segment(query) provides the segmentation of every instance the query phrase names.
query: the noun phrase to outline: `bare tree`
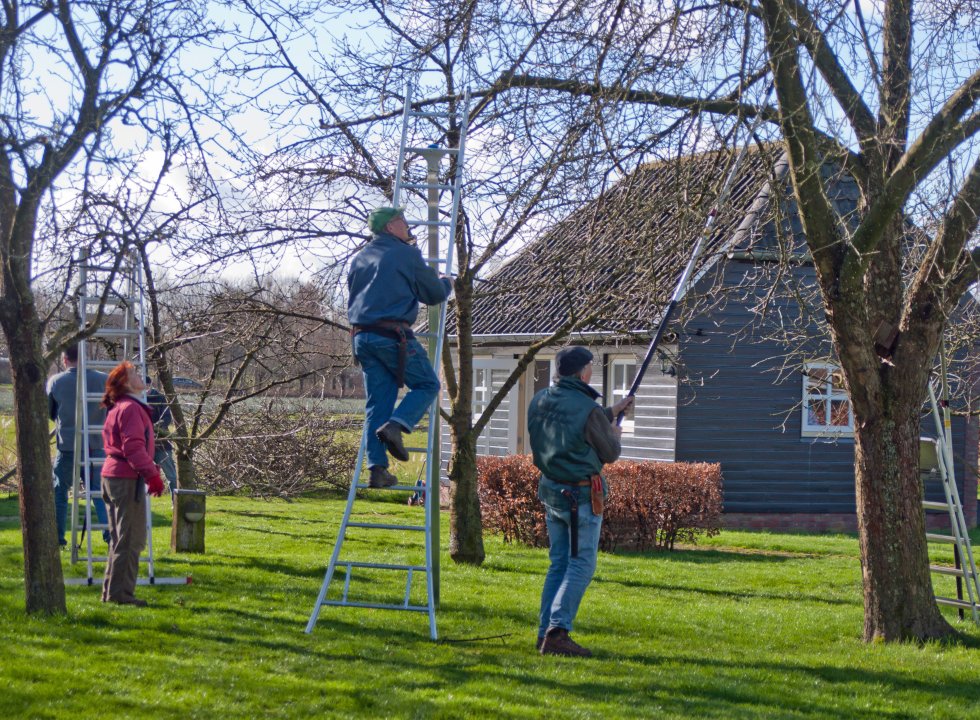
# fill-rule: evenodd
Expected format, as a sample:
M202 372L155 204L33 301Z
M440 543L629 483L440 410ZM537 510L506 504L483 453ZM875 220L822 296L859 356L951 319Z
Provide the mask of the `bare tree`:
M391 199L405 86L415 82L419 109L440 106L459 111L465 86L475 89L470 111L463 215L454 242L457 268L452 302L454 346L447 345L441 362L450 408L445 416L451 433L451 556L458 562L479 564L484 558L479 501L476 486L476 443L492 415L541 349L566 339L577 329L615 313L616 297L587 297L568 306L567 318L517 359L516 367L477 419L473 415L473 302L483 294L507 291L499 285L484 288L481 277L507 259L509 253L597 194L609 182L643 161L654 137L688 137L696 124L681 115L649 137L624 139L618 128L623 105L611 98L585 95L542 96L536 89L515 93L511 81L518 69L539 64L598 67L610 51L576 43L575 38L595 37L611 42L622 18L617 7L592 6L561 0L535 8L474 3L402 1L382 4L360 0L349 2L312 4L273 14L265 7L246 5L265 33L265 41L242 38L238 49L245 57L236 64L254 85L275 85L278 104L266 105L271 117L289 117L291 140L266 159L263 176L285 188L280 194L292 198L293 224L330 241L324 251L328 268L340 268L367 238L363 221L371 207ZM415 128L411 144L456 147L461 129L456 121ZM338 13L355 11L364 24L357 32L329 34L327 19ZM626 110L631 126L643 124L643 113ZM538 279L544 292L555 292L555 281ZM308 120L304 130L295 129L296 117ZM556 32L568 42L550 42ZM370 44L360 43L361 34L370 36Z
M189 109L179 98L187 73L180 68L181 52L207 36L209 25L202 4L183 0L121 4L110 2L74 3L46 0L42 2L3 2L0 35L0 216L0 319L10 350L13 378L21 517L24 539L26 605L28 612L64 613L66 607L54 525L53 500L44 391L45 371L53 354L44 349L45 323L39 313L32 287L38 272L36 260L41 240L48 247L70 245L72 228L64 226L62 212L67 208L78 218L85 213L71 209L85 203L90 193L106 193L140 177L135 169L150 148L149 137L162 135L167 121L160 107L168 98ZM138 139L130 144L123 139L130 133ZM45 228L54 233L46 238L40 234Z
M331 375L350 362L348 345L336 342L345 329L323 316L323 301L310 285L281 284L268 277L256 285L249 281L214 280L209 272L196 278L186 277L159 289L147 253L143 257L149 307L150 363L155 366L174 418L175 430L169 438L174 447L179 488L197 489L194 453L217 434L234 407L246 407L258 398L289 387L305 379ZM204 525L188 523L181 512L174 512L173 541L177 551L204 552ZM200 383L199 391L180 391L173 382L176 373L189 371Z
M778 127L790 159L789 177L818 276L821 299L835 352L841 363L855 418L855 476L865 603L864 638L889 640L941 638L953 632L936 607L929 574L917 463L919 419L928 377L950 314L977 277L977 252L974 248L980 200L980 164L975 160L980 119L976 8L971 4L935 4L896 0L873 4L789 0L729 1L714 6L678 4L678 27L712 29L696 66L667 80L635 72L624 83L612 75L598 80L562 67L510 77L511 85L550 92L615 95L625 102L718 115L765 113ZM929 197L937 227L909 273L907 222L919 202ZM857 182L861 200L856 214L844 217L831 200L825 168L829 162ZM776 109L749 102L744 87L765 73L775 85ZM937 198L934 192L938 177L950 177L948 196ZM720 87L706 80L737 66Z

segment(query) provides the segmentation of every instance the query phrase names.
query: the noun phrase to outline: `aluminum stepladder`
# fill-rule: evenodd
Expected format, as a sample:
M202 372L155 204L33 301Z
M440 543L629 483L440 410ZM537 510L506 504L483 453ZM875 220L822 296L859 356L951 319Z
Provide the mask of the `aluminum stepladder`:
M81 252L78 261L79 280L77 289L79 328L83 330L96 320L99 307L104 305L102 320L95 332L79 342L76 391L75 458L73 473L71 516L71 560L73 564L80 560L79 534L84 528L84 556L87 572L85 578L66 578L66 584L100 585L102 579L94 575L94 564L107 562L107 556L94 554L92 533L108 529L107 525L96 522L93 501L102 498L102 491L92 490L89 472L82 472L82 468L101 467L105 459L102 453L93 454L90 439L101 434L104 415L99 405L105 390L104 385L89 388L88 370L107 372L120 363L115 360L96 359L97 340L101 339L116 346L120 357L130 359L142 376L146 375L144 286L142 279L142 267L136 254L127 254L117 267L92 263L87 253ZM146 563L146 577L138 577L138 585L165 584L188 584L191 578L163 578L155 576L150 497L146 495L147 543L145 553L139 560ZM79 508L85 517L83 524L79 526Z
M926 532L927 541L933 543L953 544L956 566L930 564L930 571L938 575L955 577L957 581L957 598L936 595L936 603L958 608L962 618L963 610L970 610L975 623L980 624L980 587L968 529L955 480L951 436L951 427L948 404L940 411L935 390L930 382L929 387L929 398L937 435L936 439L924 438L920 440L920 466L923 471L934 469L938 474L944 492L945 502L922 500L924 510L947 512L950 520L951 535ZM965 585L966 591L964 598L962 590Z
M438 638L435 614L439 593L439 538L440 456L439 411L440 399L437 394L427 413L428 427L426 447L406 448L409 452L424 452L425 460L420 475L426 479L422 488L425 521L422 526L350 521L358 491L369 486L360 480L366 451L367 427L363 430L346 508L321 589L306 628L306 633L312 633L323 605L423 612L428 614L430 636L433 641ZM402 191L425 193L427 216L425 220L408 220L409 226L426 228L428 237L427 262L441 273L451 275L461 189L469 108L469 91L465 93L462 100L441 112L412 110L413 88L408 86L405 97L400 147L392 203L398 207ZM340 558L349 528L425 533L424 565L364 562ZM405 593L401 602L360 602L350 598L351 573L355 568L406 573ZM455 119L459 139L455 148L413 146L409 132L414 120L431 121L437 128L440 121L448 126ZM429 359L437 373L444 343L447 304L443 302L437 307L429 307L427 332L415 335L427 340ZM425 159L427 168L425 182L414 181L402 174L408 162L416 158ZM419 573L425 573L426 602L413 604L411 598L413 577ZM338 566L345 568L343 588L339 599L328 599L327 595ZM446 157L455 160L455 165L443 180L440 176L440 163ZM420 486L398 484L385 490L417 492ZM447 192L452 200L447 211L440 210L440 199ZM444 227L447 231L444 251L440 252L440 231ZM446 135L446 128L440 128L440 135Z

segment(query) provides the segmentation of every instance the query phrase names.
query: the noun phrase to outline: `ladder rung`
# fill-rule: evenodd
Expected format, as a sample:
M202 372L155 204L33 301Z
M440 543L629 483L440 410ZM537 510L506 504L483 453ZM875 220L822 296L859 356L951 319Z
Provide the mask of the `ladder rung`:
M414 333L416 338L430 339L439 337L437 333L431 333L427 332L423 333L419 332Z
M425 257L425 261L431 263L445 264L449 261L447 258L435 257L437 258L429 257Z
M426 154L446 154L450 155L459 153L458 148L429 147L421 148L423 147L407 147L404 151L407 153Z
M952 606L967 609L973 609L974 605L968 601L951 598L936 596L935 599L938 604Z
M139 305L139 298L127 296L123 296L113 295L105 298L105 303L118 306L127 305ZM91 296L87 295L79 298L80 302L84 304L101 304L104 299L100 296Z
M93 369L98 370L102 369L111 370L118 366L120 361L100 360L86 360L85 365L87 369Z
M109 272L116 271L117 277L118 275L122 280L132 268L128 266L124 265L117 267L110 265L102 265L82 264L78 266L80 270L84 270L94 272Z
M366 483L357 483L357 489L394 491L414 491L424 489L414 485L396 485L380 488L372 487Z
M375 563L356 561L337 560L336 565L342 565L351 568L367 568L376 569L399 570L410 570L424 572L428 571L425 565L421 565L388 564L384 563Z
M139 329L133 328L101 328L95 331L90 337L110 338L115 337L138 337L141 333Z
M949 505L944 502L922 501L922 508L929 510L949 510Z
M963 577L967 577L970 573L964 568L957 568L950 566L930 565L930 571L939 574Z
M441 183L430 184L426 183L406 183L401 186L402 189L431 190L431 189L438 190L453 190L454 186L449 184Z
M957 538L953 536L949 535L940 534L932 533L926 533L926 537L927 541L936 542L955 544L957 542Z
M444 111L441 112L437 111L417 111L409 110L406 114L410 117L428 118L437 119L449 119L456 116L455 115Z
M448 221L413 220L407 220L407 224L411 226L419 226L442 227L449 227L452 223Z
M330 606L353 607L379 609L402 610L406 610L422 612L428 612L429 608L426 606L399 604L377 603L356 602L352 601L332 600L325 600L320 603L321 606Z
M426 530L425 526L376 523L349 522L348 527L391 530L399 530L422 531Z
M416 452L427 453L428 449L425 447L407 447L404 449L408 452Z

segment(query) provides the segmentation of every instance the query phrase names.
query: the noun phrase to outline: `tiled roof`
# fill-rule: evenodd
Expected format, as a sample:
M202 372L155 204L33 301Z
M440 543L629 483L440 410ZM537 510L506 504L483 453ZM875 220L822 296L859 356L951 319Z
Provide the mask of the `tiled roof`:
M667 303L703 229L708 211L730 169L735 154L711 152L643 166L528 245L511 260L479 285L473 313L475 335L547 334L557 329L575 313L599 304L600 310L577 330L584 332L641 330L650 328ZM765 198L782 150L773 145L750 149L738 170L728 201L720 212L699 262L699 267L716 260L719 252L748 224L746 218L768 206ZM450 316L448 331L453 334L455 324Z

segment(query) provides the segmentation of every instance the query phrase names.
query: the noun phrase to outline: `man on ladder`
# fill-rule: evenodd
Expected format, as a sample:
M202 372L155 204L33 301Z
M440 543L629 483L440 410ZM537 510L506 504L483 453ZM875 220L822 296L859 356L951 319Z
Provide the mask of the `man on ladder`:
M446 300L452 292L451 282L427 264L415 244L401 208L381 207L370 213L368 224L373 236L371 242L354 257L348 276L348 314L352 329L354 356L362 367L366 394L367 456L370 475L369 486L377 489L397 484L395 476L388 471L388 453L402 462L409 459L401 435L411 432L429 408L439 390L439 382L424 348L414 337L412 325L416 320L420 303L436 305ZM395 410L398 390L406 384L410 390Z

